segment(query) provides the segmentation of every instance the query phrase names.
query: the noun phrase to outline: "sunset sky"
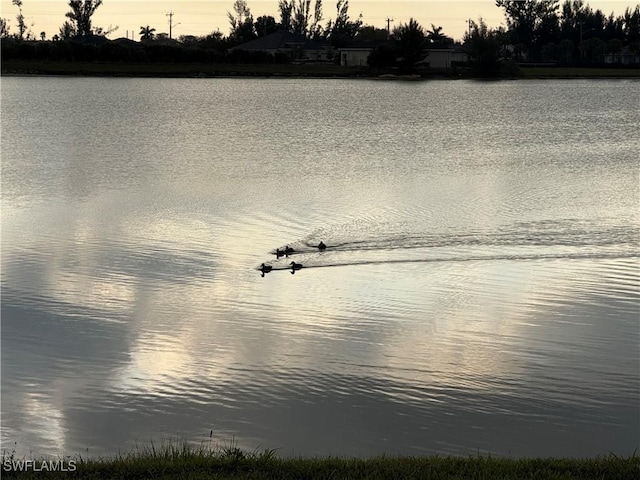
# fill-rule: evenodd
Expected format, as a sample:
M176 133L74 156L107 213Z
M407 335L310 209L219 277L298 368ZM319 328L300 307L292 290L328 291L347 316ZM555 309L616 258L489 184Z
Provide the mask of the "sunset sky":
M232 11L234 0L133 0L105 0L94 15L93 24L104 28L119 26L108 38L128 37L139 41L140 27L148 25L156 29L156 33L169 32L169 12L174 12L172 35L175 39L181 35L204 35L219 29L226 36L230 30L226 11ZM427 29L432 24L443 27L443 33L455 39L461 39L467 27L467 20L482 17L491 28L504 24L503 10L495 5L495 0L404 0L400 1L380 0L349 0L350 17L355 18L362 13L364 23L378 27L386 27L386 18L392 18L391 28L414 18ZM55 35L65 20L65 14L68 10L68 0L23 0L23 13L29 26L38 39L44 30L48 39ZM628 6L632 8L638 3L623 0L593 1L586 2L595 10L600 9L608 16L611 12L620 16ZM278 0L248 0L248 5L254 18L263 15L271 15L278 18ZM9 21L10 33L17 33L16 18L19 9L9 0L0 0L1 16ZM324 0L323 5L324 24L331 18L335 18L336 0Z

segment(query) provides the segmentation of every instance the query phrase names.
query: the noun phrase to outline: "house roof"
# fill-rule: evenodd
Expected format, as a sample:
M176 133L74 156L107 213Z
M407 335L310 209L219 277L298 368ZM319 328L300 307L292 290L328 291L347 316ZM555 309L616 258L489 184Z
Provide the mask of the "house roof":
M318 50L323 48L322 44L311 40L301 35L294 34L286 31L279 31L230 48L230 50L258 50L262 51L269 50L284 50L292 48L294 46L301 46L306 50Z

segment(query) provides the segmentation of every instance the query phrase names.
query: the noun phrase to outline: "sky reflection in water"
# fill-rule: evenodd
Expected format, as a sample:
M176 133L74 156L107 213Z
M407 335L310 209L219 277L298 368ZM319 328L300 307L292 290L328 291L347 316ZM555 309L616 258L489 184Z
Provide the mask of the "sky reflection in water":
M41 453L114 453L153 439L184 436L189 441L237 439L243 448L281 448L281 454L490 453L502 455L593 455L614 451L628 455L638 444L638 232L637 141L621 135L639 116L618 91L635 85L613 82L579 109L602 111L602 123L581 125L597 137L589 148L581 149L582 136L556 134L574 114L575 89L591 92L592 82L442 83L407 85L348 82L206 82L140 81L37 79L3 81L2 127L14 141L11 149L3 143L2 276L2 448ZM50 100L42 115L52 115L67 88L100 89L103 105L114 105L81 141L71 139L88 114L69 104L71 124L47 132L32 118L18 118L11 99L27 85ZM161 106L154 106L158 87L189 103L189 114L173 120L170 140L153 128L167 120ZM338 88L349 102L326 107L320 93ZM273 112L259 102L265 92L277 96L286 85L288 103L274 102ZM492 103L494 125L476 113L493 94L503 100ZM551 93L558 120L547 118L538 102ZM278 259L269 252L288 243L298 250L294 257ZM401 115L410 99L427 99L410 120ZM464 134L466 141L442 142L448 128ZM285 269L292 258L306 266L294 276ZM256 269L264 261L276 268L263 279ZM444 118L437 126L422 120L436 111ZM610 142L608 162L601 162L601 142ZM379 101L363 105L359 96L363 91ZM323 253L313 247L321 238L331 247ZM219 127L224 116L241 131ZM152 125L136 118L147 107ZM312 139L306 148L294 132ZM37 142L26 142L24 130Z

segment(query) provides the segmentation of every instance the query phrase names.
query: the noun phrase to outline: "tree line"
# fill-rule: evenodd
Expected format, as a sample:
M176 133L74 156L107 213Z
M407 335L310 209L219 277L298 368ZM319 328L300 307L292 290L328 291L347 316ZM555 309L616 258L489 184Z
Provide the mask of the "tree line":
M511 62L547 62L565 65L594 64L601 63L606 53L619 53L625 50L640 55L640 4L626 10L622 15L606 15L600 10L594 10L583 0L525 0L496 0L495 4L504 11L507 27L491 28L481 19L469 22L469 29L461 42L456 42L433 23L428 30L413 19L397 26L391 31L364 24L361 12L355 19L349 14L349 0L337 0L335 15L325 20L322 0L278 0L278 18L266 14L255 19L246 0L235 0L228 16L231 31L225 36L219 30L203 36L182 35L175 40L148 25L140 27L140 43L124 39L109 42L105 36L118 28L93 26L92 18L104 0L69 0L65 21L57 34L47 41L43 32L37 40L22 11L23 0L11 0L18 10L16 17L17 32L10 34L8 19L0 19L0 35L2 39L2 57L62 61L188 62L281 63L292 60L286 55L272 55L262 52L244 52L230 48L279 31L284 31L337 48L358 42L373 47L368 64L373 68L411 70L434 48L457 46L466 51L474 67L487 73L496 72Z
M527 59L531 61L554 61L565 64L588 61L599 62L605 53L618 53L626 46L636 53L640 53L640 3L634 9L628 8L619 16L607 15L599 9L594 11L584 0L565 0L561 5L559 0L496 0L496 5L504 9L507 28L492 30L500 44L508 44L513 46L513 54L518 60Z
M470 22L469 32L464 36L464 44L472 65L478 74L492 76L507 73L517 68L517 63L524 62L545 63L566 66L598 65L603 63L606 54L619 55L625 50L636 58L640 56L640 4L618 16L606 15L600 10L593 10L584 0L565 0L561 5L559 0L496 0L496 5L504 9L507 27L490 29L482 19L477 22Z

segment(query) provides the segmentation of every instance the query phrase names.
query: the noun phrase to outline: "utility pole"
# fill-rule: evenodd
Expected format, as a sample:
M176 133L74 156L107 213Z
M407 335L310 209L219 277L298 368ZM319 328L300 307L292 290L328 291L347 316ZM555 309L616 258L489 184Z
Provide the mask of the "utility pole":
M394 21L394 19L387 18L386 20L387 24L387 40L389 40L391 34L390 33L390 23Z
M172 20L174 14L172 11L168 13L167 12L166 16L169 17L169 38L172 39L172 26L174 26Z

